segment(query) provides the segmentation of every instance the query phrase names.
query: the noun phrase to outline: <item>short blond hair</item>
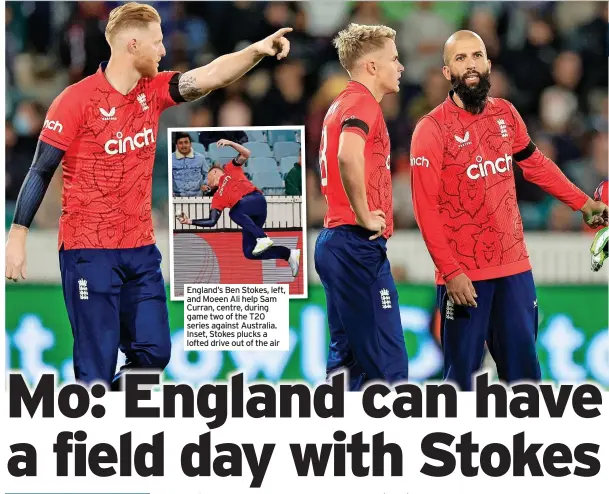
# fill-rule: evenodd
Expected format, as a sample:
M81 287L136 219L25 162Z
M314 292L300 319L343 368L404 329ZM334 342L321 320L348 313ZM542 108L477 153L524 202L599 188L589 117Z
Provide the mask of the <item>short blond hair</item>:
M396 31L384 25L363 25L351 23L347 28L339 32L333 42L334 47L338 50L339 60L344 69L349 72L354 68L355 64L361 57L378 49L383 48L387 38L395 41Z
M156 9L149 5L134 2L130 2L114 9L110 12L108 22L106 26L105 35L108 42L112 40L116 33L125 28L139 27L145 27L150 23L154 22L161 23L161 18Z

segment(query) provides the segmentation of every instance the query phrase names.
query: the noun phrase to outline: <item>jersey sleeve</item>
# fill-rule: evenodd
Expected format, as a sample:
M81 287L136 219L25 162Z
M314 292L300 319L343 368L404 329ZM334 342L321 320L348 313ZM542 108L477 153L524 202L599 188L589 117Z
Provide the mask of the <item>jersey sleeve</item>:
M157 76L153 78L150 87L151 91L155 93L159 99L161 112L169 108L185 101L185 99L180 94L178 86L180 74L179 72L171 71L165 71L157 74Z
M344 99L345 107L342 109L340 123L341 132L352 132L360 136L366 141L376 121L378 113L378 107L371 104L369 98L362 95L358 95Z
M589 197L567 178L556 164L542 153L529 137L525 124L519 113L512 104L508 104L514 118L516 135L514 140L513 151L514 160L522 170L524 178L528 181L536 184L549 194L566 204L574 211L580 210Z
M438 207L439 189L441 184L440 178L443 156L443 140L439 124L431 117L427 116L422 118L417 125L413 134L411 148L411 189L415 217L425 243L432 259L436 267L445 281L449 281L463 271L453 255L443 229L442 219Z
M46 115L42 130L39 137L41 141L65 152L76 136L80 127L83 118L81 102L82 98L78 96L74 87L68 87L60 94L55 99L51 105Z

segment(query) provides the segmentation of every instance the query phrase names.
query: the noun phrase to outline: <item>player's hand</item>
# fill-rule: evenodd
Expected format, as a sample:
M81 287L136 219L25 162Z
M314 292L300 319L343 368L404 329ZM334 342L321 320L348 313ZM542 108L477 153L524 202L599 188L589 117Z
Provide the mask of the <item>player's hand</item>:
M189 219L184 212L182 212L176 216L178 220L181 224L186 224L190 225L192 224L192 220Z
M279 61L287 57L290 49L290 42L284 35L294 30L291 28L282 28L273 34L262 40L254 44L256 51L259 55L270 56L276 56Z
M216 142L216 145L218 148L222 148L228 145L228 146L232 146L234 143L231 141L227 139L221 139Z
M371 240L374 240L382 235L386 227L385 214L383 211L380 210L370 211L367 217L363 219L357 218L357 223L361 226L369 230L377 233L368 238Z
M447 293L451 302L455 304L477 307L476 299L477 295L474 287L470 279L463 272L446 283Z
M6 246L5 259L6 263L5 272L5 277L10 280L17 282L20 275L22 279L26 279L26 240L28 229L23 227L12 227L8 235L8 240Z
M597 228L602 226L606 227L609 223L609 209L607 205L600 201L596 201L589 199L581 210L584 222L591 228Z
M205 184L201 185L201 190L204 192L209 192L211 189L212 188L208 185Z

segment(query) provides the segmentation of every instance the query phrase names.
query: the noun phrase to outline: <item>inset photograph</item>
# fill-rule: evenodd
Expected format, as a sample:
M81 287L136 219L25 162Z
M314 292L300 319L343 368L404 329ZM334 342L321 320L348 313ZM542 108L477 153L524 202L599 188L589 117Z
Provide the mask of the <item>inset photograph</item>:
M170 216L170 262L171 300L184 300L184 284L289 284L290 298L307 298L306 241L306 193L302 170L304 147L304 127L205 128L168 129L168 140L170 144L169 165L170 202L172 210Z

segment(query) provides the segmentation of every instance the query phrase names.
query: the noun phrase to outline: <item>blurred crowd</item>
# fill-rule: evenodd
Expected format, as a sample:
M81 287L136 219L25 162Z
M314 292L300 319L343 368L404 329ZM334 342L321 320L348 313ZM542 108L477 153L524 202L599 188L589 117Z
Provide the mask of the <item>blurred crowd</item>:
M418 118L445 100L449 86L441 73L443 44L453 31L464 28L477 32L484 39L492 64L492 96L509 98L520 111L537 146L558 164L565 174L591 196L599 181L607 177L608 159L607 119L608 2L360 2L317 0L306 2L150 2L162 16L167 54L160 69L185 71L265 37L281 27L292 26L290 57L283 62L267 59L238 82L200 101L167 110L160 121L159 136L167 135L168 127L306 125L306 160L305 167L309 227L321 226L326 205L319 191L318 153L322 120L332 100L348 82L330 41L349 22L390 25L396 29L400 60L405 66L400 93L386 97L382 103L391 138L396 227L405 229L416 228L410 199L409 150L411 135ZM12 218L12 205L30 165L45 113L52 99L67 86L97 71L98 64L110 56L103 34L108 13L119 2L6 2L6 176L7 222ZM525 182L516 167L519 202L526 230L581 230L580 216L553 200L536 186ZM154 207L157 224L166 225L168 188L167 139L159 139L154 179ZM56 228L60 210L61 175L57 174L34 222L38 228Z

